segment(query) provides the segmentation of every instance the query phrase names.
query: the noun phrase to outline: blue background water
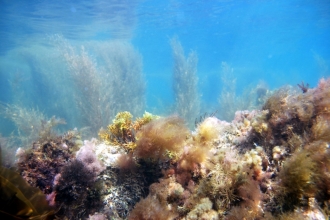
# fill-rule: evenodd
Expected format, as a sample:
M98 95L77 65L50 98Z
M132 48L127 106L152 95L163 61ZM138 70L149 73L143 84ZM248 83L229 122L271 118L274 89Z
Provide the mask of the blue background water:
M156 108L160 101L163 105L170 105L174 102L172 88L173 57L169 41L173 36L177 36L187 54L194 49L198 55L198 87L204 106L213 106L218 100L221 89L221 62L226 62L233 68L237 83L237 92L241 93L246 86L263 81L272 89L288 84L295 85L303 81L315 86L320 78L330 76L330 0L214 0L194 1L190 0L174 1L131 0L121 1L112 0L76 1L55 1L45 0L33 1L15 0L0 0L0 102L13 103L17 95L13 89L13 74L18 71L17 89L25 92L23 105L44 110L46 115L57 115L70 121L65 113L46 106L50 99L56 97L56 91L52 91L47 83L47 77L41 77L38 69L22 54L13 56L11 52L22 49L34 51L40 49L39 53L43 54L43 48L47 48L44 53L52 51L49 47L49 36L60 34L74 45L81 45L94 41L103 42L115 39L124 39L132 43L143 57L143 69L147 85L146 90L147 110ZM1 119L0 133L9 134L14 126ZM57 74L55 69L51 74Z

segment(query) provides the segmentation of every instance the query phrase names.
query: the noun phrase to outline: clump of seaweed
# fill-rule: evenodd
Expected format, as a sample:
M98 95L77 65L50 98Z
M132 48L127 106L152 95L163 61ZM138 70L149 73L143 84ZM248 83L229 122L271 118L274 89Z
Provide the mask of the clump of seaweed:
M174 219L179 216L177 208L179 203L182 198L184 190L180 184L176 183L173 178L168 178L166 179L161 179L159 183L155 183L150 186L150 191L149 195L138 203L130 214L129 219L133 220L144 219L157 220L161 220ZM170 200L172 206L167 205Z
M17 158L17 166L20 173L25 180L32 186L37 187L42 190L46 194L50 194L53 190L53 184L54 178L56 174L60 173L62 167L75 156L73 154L77 149L78 147L76 143L76 134L73 130L64 135L52 139L48 138L47 142L42 140L34 142L31 148L25 150L21 148L18 149L16 154Z
M218 214L215 210L212 209L213 204L210 200L210 199L206 197L207 198L202 198L194 208L194 209L190 211L187 215L186 219L189 220L206 219L210 219L214 220L219 219Z
M108 144L117 145L122 145L125 149L129 151L135 148L136 137L135 136L137 131L141 129L142 126L148 123L154 119L158 119L158 116L145 112L142 118L137 118L133 123L132 117L133 118L132 114L126 111L118 113L113 121L113 123L108 126L107 130L101 129L99 132L99 137Z
M327 204L330 198L329 189L330 183L329 172L330 162L329 158L330 152L328 148L328 144L322 141L314 141L298 148L292 156L284 161L282 166L280 166L278 176L276 177L277 185L274 185L274 201L269 202L274 208L272 212L273 214L277 215L281 213L291 212L298 209L302 209L307 213L320 212L321 207L325 213L328 213ZM315 204L310 202L316 200Z
M291 156L292 157L285 161L279 173L280 185L280 191L282 191L280 194L281 200L280 202L282 211L292 210L302 202L303 197L311 197L315 194L316 190L315 185L315 175L317 175L316 170L317 168L316 163L311 157L308 152L303 150Z
M326 117L327 120L330 120L330 98L329 100L330 94L330 78L326 79L321 79L318 85L318 87L312 90L311 91L311 98L313 98L313 102L315 106L316 112L316 114L322 116Z
M148 196L147 198L141 199L139 203L137 203L130 215L128 219L133 220L141 220L145 219L154 220L162 220L175 219L177 216L177 214L172 212L169 208L165 208L163 204L161 204L158 200Z
M178 170L185 172L190 171L194 172L199 170L202 165L205 169L210 166L210 158L212 157L212 153L210 151L214 145L214 141L216 141L219 135L220 131L220 127L221 121L214 117L207 117L201 122L197 126L196 131L192 134L191 138L186 141L183 152L179 158L178 163Z
M76 152L76 159L82 162L87 169L88 169L97 176L98 175L103 171L104 171L106 167L99 161L97 156L95 152L96 148L96 139L92 139L91 141L87 141L87 140L84 141L84 145Z
M251 135L257 143L262 146L268 146L265 150L270 157L271 155L273 147L285 145L287 147L287 151L290 152L295 149L299 140L305 143L307 140L304 135L309 133L314 122L316 115L315 106L312 98L310 94L311 89L306 93L300 94L295 90L288 86L275 91L267 100L263 107L262 115L257 116L252 120L253 134Z
M312 135L312 139L317 140L321 140L325 142L330 142L330 120L328 120L322 115L316 117L313 125L311 129Z
M137 131L141 129L141 127L155 119L159 119L160 117L156 115L154 115L148 112L145 112L142 117L137 118L133 123L132 126L135 131Z
M268 123L266 121L267 115L268 117L269 112L268 110L264 110L260 113L262 114L257 115L251 122L251 125L255 132L257 132L259 134L267 134L268 130Z
M154 160L177 159L182 152L182 146L181 146L189 134L189 132L185 125L184 121L180 118L176 116L169 116L171 117L157 119L150 122L145 125L137 132L136 137L137 138L136 147L133 153L137 158L148 159Z
M109 136L110 141L114 143L115 144L126 144L130 142L134 142L135 138L133 134L131 129L132 125L132 119L133 115L126 111L125 112L121 112L117 114L112 124L108 126L109 134L110 138Z
M55 214L60 217L66 217L70 219L77 219L84 218L98 210L102 207L100 188L95 181L96 177L96 173L91 172L80 160L74 160L66 165L62 169L54 190L56 206L59 210Z
M54 210L49 206L45 195L38 188L30 186L19 174L12 169L4 168L6 167L1 166L1 151L0 154L0 217L3 219L53 219Z
M200 182L197 189L197 195L199 198L208 197L213 203L213 208L218 211L223 212L227 209L241 200L238 189L243 186L247 179L247 175L244 171L243 163L241 163L238 153L233 150L225 149L221 149L217 154L212 160L213 167L211 167L207 174L207 178L203 178Z
M219 134L219 132L217 129L218 119L214 117L207 117L205 120L197 125L197 133L194 138L195 138L196 141L201 144L206 144L206 143L215 139L216 139Z

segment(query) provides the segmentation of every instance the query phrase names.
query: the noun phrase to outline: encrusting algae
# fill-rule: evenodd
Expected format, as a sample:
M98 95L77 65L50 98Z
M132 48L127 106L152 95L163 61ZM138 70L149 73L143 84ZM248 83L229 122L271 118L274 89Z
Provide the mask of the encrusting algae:
M234 119L231 123L219 120L215 117L207 117L196 125L195 131L190 132L182 119L177 116L159 117L146 112L142 117L135 120L129 112L120 112L106 129L101 129L99 133L100 140L84 141L82 145L71 137L60 136L34 143L29 150L18 151L17 165L24 180L43 191L47 196L48 201L55 209L55 217L63 219L129 219L133 220L192 219L309 219L329 219L330 211L330 79L321 79L316 88L304 88L303 92L286 87L274 92L268 99L261 110L237 111Z

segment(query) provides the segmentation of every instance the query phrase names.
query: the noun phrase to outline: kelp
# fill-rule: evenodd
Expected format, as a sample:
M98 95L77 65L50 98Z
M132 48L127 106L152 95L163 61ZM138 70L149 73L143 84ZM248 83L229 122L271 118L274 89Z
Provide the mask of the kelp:
M0 218L3 219L51 219L53 214L53 210L49 206L45 196L38 188L32 187L16 172L14 170L10 169L0 166Z

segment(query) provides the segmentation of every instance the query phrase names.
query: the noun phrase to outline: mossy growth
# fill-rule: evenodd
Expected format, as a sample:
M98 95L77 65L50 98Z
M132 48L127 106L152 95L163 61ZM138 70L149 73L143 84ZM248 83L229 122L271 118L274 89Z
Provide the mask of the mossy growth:
M37 187L41 190L46 194L50 194L53 190L53 186L54 176L60 172L61 168L71 160L74 156L75 151L78 147L76 143L77 139L77 133L74 131L70 131L63 135L55 137L46 141L39 140L33 143L31 148L24 150L20 148L17 152L17 166L18 170L23 178L32 186Z
M326 212L328 212L330 197L330 177L329 173L330 167L330 150L328 142L319 141L315 141L305 146L304 150L308 152L315 165L314 173L312 173L312 185L315 189L315 193L309 198L315 198L320 206Z
M170 207L163 204L157 199L151 196L149 196L145 198L140 200L140 202L136 204L133 210L130 214L128 218L130 220L147 220L145 219L152 220L161 220L176 219L179 215L171 210L170 211Z
M136 134L137 139L136 146L133 153L137 158L146 159L156 160L161 159L177 159L182 152L182 144L189 134L189 131L185 125L184 121L180 118L176 116L169 116L171 117L162 118L152 121L143 126Z
M155 119L160 117L147 112L144 113L143 117L137 119L133 122L133 115L127 111L118 113L113 121L113 123L108 126L107 130L101 129L99 132L99 137L108 144L119 145L123 146L127 151L133 150L136 146L135 141L136 143L135 133L144 125Z
M100 195L101 188L95 180L95 173L91 172L81 161L77 160L73 160L73 161L64 167L63 167L57 184L55 187L55 192L56 196L55 199L56 205L58 209L56 215L62 219L64 218L73 219L85 219L88 215L97 211L102 207L101 194Z
M330 78L326 79L321 79L319 82L318 86L313 92L313 98L316 111L316 114L324 116L328 121L330 118L330 98L329 100L330 94Z
M210 145L203 146L197 145L192 145L184 152L178 161L179 168L188 171L188 170L192 171L202 164L207 167L210 165L208 160L210 155L209 148Z
M317 114L315 101L313 95L309 92L302 94L297 94L297 92L289 87L284 87L276 92L268 99L263 108L269 110L269 115L270 123L273 127L278 125L281 126L288 123L298 127L309 127L312 122L312 120ZM301 129L296 128L297 132Z
M269 97L263 107L263 110L269 110L269 117L271 117L277 114L284 112L285 107L287 106L289 101L288 98L290 94L290 88L288 87L283 87L275 92L272 96Z
M317 177L317 164L312 158L309 151L302 150L295 153L291 158L284 162L283 166L279 173L280 184L278 189L279 191L279 202L281 207L279 207L282 211L286 211L293 210L297 206L302 204L303 200L310 197L314 197L315 193L317 192L317 188L315 184Z
M252 120L251 127L259 134L263 135L263 134L268 132L268 124L266 118L267 120L267 114L268 116L269 112L268 110L263 110L260 115L259 115L255 118Z
M219 219L218 217L218 213L214 210L212 208L213 205L209 198L206 197L199 200L199 203L195 206L193 210L190 211L187 215L186 219L189 220L206 219L210 219L214 220Z
M198 124L197 129L197 133L195 137L194 138L198 143L204 145L213 140L216 139L219 134L218 127L218 119L214 117L208 117L202 122Z
M330 142L330 120L327 120L324 116L320 115L321 116L317 116L311 130L312 132L312 138L315 140L321 140L326 142Z
M247 175L244 171L243 164L238 157L233 155L238 155L237 151L234 154L228 150L221 150L218 154L213 160L214 167L209 171L207 178L203 178L200 182L197 192L198 198L208 196L214 204L215 210L220 211L225 211L221 209L229 209L236 202L240 200L238 189L243 186L247 179Z
M128 219L133 220L141 219L160 220L175 219L179 216L178 209L180 203L182 202L184 190L180 184L176 182L174 178L168 178L166 179L159 179L159 182L153 183L149 188L149 195L145 198L140 200L140 202L136 204Z

